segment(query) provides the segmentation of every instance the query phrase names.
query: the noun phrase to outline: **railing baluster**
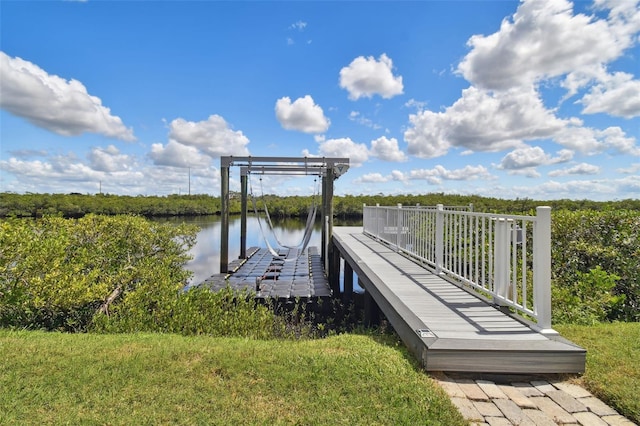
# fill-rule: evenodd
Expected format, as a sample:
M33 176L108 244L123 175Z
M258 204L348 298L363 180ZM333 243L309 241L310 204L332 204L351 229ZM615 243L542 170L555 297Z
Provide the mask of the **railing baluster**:
M528 228L527 223L523 219L522 224L522 242L521 247L522 255L523 275L522 280L523 302L523 307L525 310L528 309L527 279L526 275L527 271L527 240Z
M436 274L443 274L460 283L482 291L492 296L497 303L511 307L520 313L536 319L538 327L548 333L554 333L551 327L550 276L550 208L538 208L536 217L477 213L472 212L472 208L458 209L439 205L434 208L417 206L404 207L400 204L395 207L363 206L363 231L391 245L401 252L434 269ZM533 247L527 240L532 237Z

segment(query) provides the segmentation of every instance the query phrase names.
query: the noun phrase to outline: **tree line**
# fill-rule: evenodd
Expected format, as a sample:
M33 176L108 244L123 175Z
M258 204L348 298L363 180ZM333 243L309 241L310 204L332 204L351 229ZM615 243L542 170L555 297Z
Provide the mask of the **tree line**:
M220 198L209 195L129 196L102 194L49 194L31 193L21 194L4 192L0 194L0 217L42 217L50 215L57 215L69 218L79 218L91 213L106 215L131 214L148 217L216 215L220 213L221 207ZM640 211L640 200L634 199L601 202L589 200L535 200L527 198L507 199L484 197L473 195L458 195L439 193L431 193L419 195L353 195L335 196L333 200L334 216L341 218L361 218L363 205L413 205L434 206L438 204L453 206L471 206L475 212L496 212L508 214L528 214L538 206L543 205L551 206L555 210L567 210L571 211L586 210L600 211L619 210L631 210ZM254 199L257 209L262 211L267 204L271 216L283 218L290 217L306 217L313 202L321 204L319 197L301 196L279 196L270 194ZM237 214L241 212L240 195L232 192L230 199L230 214ZM253 211L253 203L249 199L248 210Z
M188 249L194 244L197 230L193 227L148 221L139 215L107 215L108 209L98 210L100 202L128 213L137 213L127 202L146 208L155 204L166 207L158 210L167 214L166 204L177 206L215 205L217 198L207 196L131 197L28 194L24 195L2 194L2 208L5 215L15 212L19 202L38 202L37 220L26 214L0 219L0 327L33 328L86 331L91 329L105 331L160 331L216 334L233 322L239 324L276 321L265 311L254 312L251 303L241 313L242 321L222 316L212 317L211 312L228 312L228 306L238 303L235 295L213 295L201 289L184 296L181 290L190 274L182 267L188 259ZM627 203L568 202L556 204L552 217L552 298L554 323L592 324L603 321L640 321L640 209L636 208L637 199ZM499 200L432 194L428 196L400 196L396 197L354 196L335 197L336 215L357 215L363 204L474 205L474 210L527 213L541 202L526 200ZM274 212L293 215L295 206L306 213L308 205L302 197L278 197L266 201ZM68 214L55 208L75 198L92 205L102 215L86 214L76 219L62 218ZM226 318L224 327L218 323L219 318Z

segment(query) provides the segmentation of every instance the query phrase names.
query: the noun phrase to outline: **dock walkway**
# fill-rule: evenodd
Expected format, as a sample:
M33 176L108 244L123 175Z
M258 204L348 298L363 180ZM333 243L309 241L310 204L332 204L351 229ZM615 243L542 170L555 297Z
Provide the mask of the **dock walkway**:
M487 372L500 373L576 373L584 371L586 351L557 335L543 335L533 330L525 324L455 284L433 273L383 244L363 234L361 227L333 227L333 244L347 264L357 275L361 285L371 296L407 346L429 371Z

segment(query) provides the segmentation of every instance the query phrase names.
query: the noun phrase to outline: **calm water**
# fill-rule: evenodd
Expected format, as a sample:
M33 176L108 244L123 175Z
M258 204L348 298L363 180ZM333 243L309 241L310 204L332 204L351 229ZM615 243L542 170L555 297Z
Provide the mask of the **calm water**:
M201 229L197 236L197 242L190 252L193 258L185 267L194 273L191 283L199 283L210 276L219 273L221 232L221 223L219 215L210 217L188 219L187 223L197 224ZM283 221L273 221L274 229L278 239L285 245L296 245L302 241L305 222L295 219ZM278 246L263 217L260 222L253 216L247 216L247 248L254 246L267 247L261 230L261 226L267 236L272 247ZM229 224L229 261L238 258L240 253L240 229L241 223L240 216L231 216ZM309 245L319 247L321 243L321 222L316 222Z
M189 284L197 284L214 274L219 273L221 228L220 216L205 216L201 217L171 219L171 221L188 223L198 225L201 229L197 236L197 244L189 251L193 258L185 267L194 273ZM301 242L304 234L305 220L299 219L289 219L277 220L273 220L274 229L278 239L285 245L295 246ZM274 247L279 247L263 216L259 222L255 216L249 215L247 219L247 248L254 246L266 247L261 227L269 239L269 243ZM229 261L239 257L240 249L240 216L235 216L230 217L229 238ZM321 247L321 223L319 219L315 224L309 246ZM346 225L355 226L362 222L343 222L335 221L334 226Z
M199 217L171 219L172 222L183 222L197 225L201 228L197 238L197 242L189 252L193 258L185 267L194 273L188 284L198 284L211 276L220 272L220 241L221 227L220 216L201 216ZM247 220L247 248L254 246L261 247L266 247L263 234L267 236L272 247L278 247L274 233L282 244L292 246L298 245L302 240L304 233L305 220L299 219L293 219L273 220L274 234L270 231L265 219L261 217L260 222L254 215L248 215ZM233 215L229 220L229 261L238 258L240 254L240 216ZM308 247L315 246L319 248L322 243L322 223L318 220L314 225ZM334 226L355 226L362 225L362 221L334 221Z

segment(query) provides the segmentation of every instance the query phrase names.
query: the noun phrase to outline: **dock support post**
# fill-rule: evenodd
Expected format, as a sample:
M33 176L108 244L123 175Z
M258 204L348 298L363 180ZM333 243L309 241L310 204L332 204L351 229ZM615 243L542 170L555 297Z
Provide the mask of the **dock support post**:
M222 165L220 170L221 178L221 232L220 255L220 273L228 273L228 262L229 216L229 165Z
M353 298L353 269L348 261L344 261L344 287L343 302L350 302Z
M332 243L331 243L333 223L333 191L335 175L332 167L327 167L322 181L322 213L324 218L323 222L322 243L322 259L325 265L328 270L327 273L331 270L329 263L331 259L331 251L333 251Z
M365 289L364 295L364 326L369 327L376 326L380 324L380 309L371 295L370 292ZM360 282L360 286L364 288L362 284Z
M329 257L330 260L329 265L329 269L327 273L330 286L332 290L334 297L340 297L340 274L341 260L339 251L335 247L331 247Z
M243 174L240 181L241 187L241 219L240 242L240 250L239 259L247 259L246 251L247 231L247 175Z

